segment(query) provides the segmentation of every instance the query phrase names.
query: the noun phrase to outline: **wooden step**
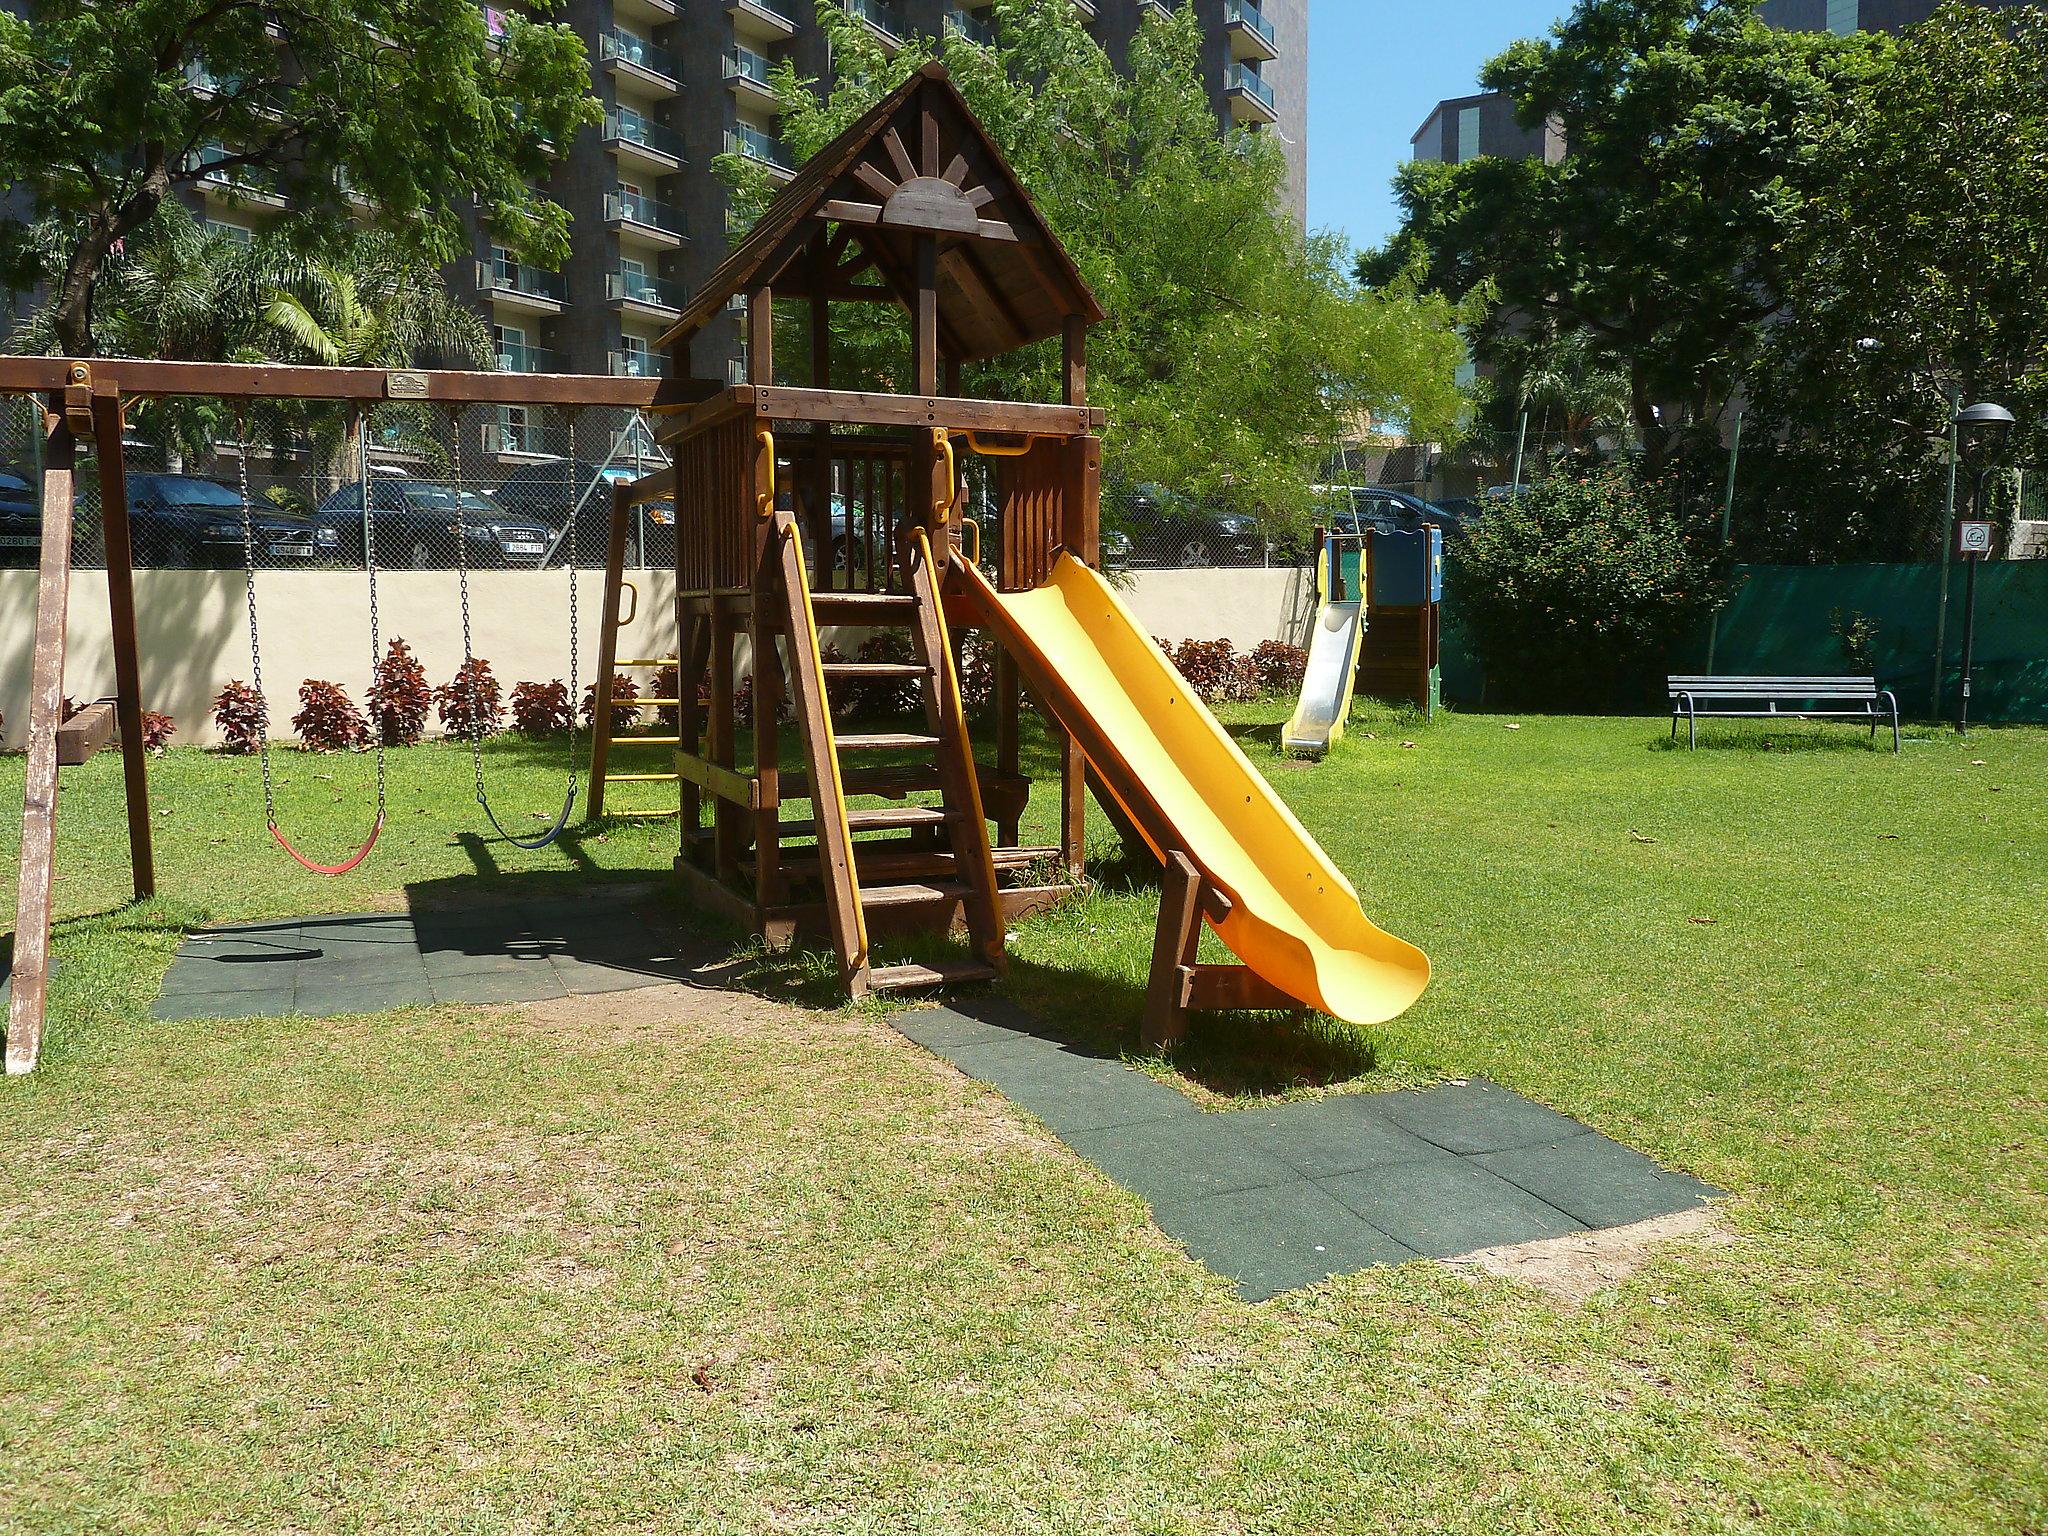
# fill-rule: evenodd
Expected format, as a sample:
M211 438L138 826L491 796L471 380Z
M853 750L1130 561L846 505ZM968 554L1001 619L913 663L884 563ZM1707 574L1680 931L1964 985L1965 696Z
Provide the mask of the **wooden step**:
M822 669L828 681L835 679L893 680L902 681L920 680L929 675L928 669L919 663L879 662L856 662L823 662Z
M996 972L992 966L980 961L955 961L932 965L913 963L877 968L869 974L869 986L877 992L893 992L946 985L950 983L994 979Z
M901 830L945 826L949 815L942 808L919 806L893 806L867 809L849 809L847 813L848 831L854 833ZM814 838L818 835L816 821L804 819L778 822L778 834L781 839Z
M917 906L940 902L955 902L964 898L970 889L966 884L954 882L937 882L929 883L905 882L862 886L861 895L862 906L871 911Z
M812 593L813 616L819 624L876 626L909 624L916 620L916 598L908 594L859 592L821 592Z
M860 879L873 882L951 880L956 874L954 855L948 850L914 848L902 843L867 842L854 845ZM999 875L1058 858L1058 848L1053 845L991 849L992 860ZM819 872L816 852L806 849L785 849L778 867L788 878L815 878ZM808 824L785 823L783 829L785 836ZM751 874L751 859L746 861Z
M934 735L894 732L840 733L835 738L837 744L842 750L851 751L874 750L931 750L939 747L940 739Z
M918 791L935 791L942 787L936 766L902 765L865 768L842 768L840 776L843 792L849 796L869 795L895 797ZM808 773L788 772L779 777L779 794L784 801L811 799Z

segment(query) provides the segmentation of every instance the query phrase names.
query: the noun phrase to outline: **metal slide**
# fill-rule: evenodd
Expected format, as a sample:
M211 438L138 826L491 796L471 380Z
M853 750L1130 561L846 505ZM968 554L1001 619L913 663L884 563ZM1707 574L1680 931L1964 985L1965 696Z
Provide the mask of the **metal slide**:
M1282 733L1282 749L1319 758L1342 736L1353 692L1363 621L1363 603L1356 601L1320 603L1310 643L1300 699Z
M1417 947L1384 932L1365 917L1353 888L1096 572L1063 552L1044 587L1002 594L962 560L953 565L1000 641L1014 653L1026 678L1074 732L1096 772L1158 854L1176 846L1230 899L1230 909L1216 928L1224 943L1258 975L1304 1003L1356 1024L1373 1024L1401 1014L1419 995L1429 979L1429 961Z

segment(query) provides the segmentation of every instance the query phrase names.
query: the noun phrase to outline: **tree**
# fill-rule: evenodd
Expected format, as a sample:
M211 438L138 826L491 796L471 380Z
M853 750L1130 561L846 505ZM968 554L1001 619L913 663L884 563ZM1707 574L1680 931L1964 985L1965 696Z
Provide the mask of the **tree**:
M1788 312L1770 336L1754 381L1755 454L1747 450L1739 534L1747 548L1768 559L1906 559L1935 554L1941 538L1951 400L1997 399L2015 412L2021 425L2002 449L2007 461L2037 462L2048 445L2048 266L2048 15L2037 9L1950 5L1901 37L1890 70L1861 82L1834 111L1811 125L1819 183L1788 253Z
M1756 0L1582 0L1548 39L1519 41L1485 66L1481 82L1508 95L1525 127L1555 121L1567 147L1559 162L1481 158L1460 164L1412 162L1396 178L1405 226L1389 245L1361 260L1360 276L1370 282L1414 272L1432 289L1456 295L1485 291L1490 309L1473 334L1482 357L1532 323L1583 334L1627 370L1631 421L1653 469L1679 455L1689 436L1715 423L1785 299L1785 249L1818 178L1808 125L1888 56L1888 39L1779 31L1755 19Z
M1329 446L1366 414L1404 419L1423 435L1449 434L1464 403L1453 381L1460 352L1451 304L1397 285L1382 293L1360 290L1335 239L1303 235L1279 206L1283 167L1275 147L1250 133L1220 131L1203 83L1200 34L1191 14L1147 20L1131 43L1125 72L1119 72L1066 6L997 0L994 47L953 35L936 45L913 41L889 58L839 5L821 0L816 11L832 48L834 80L821 91L785 64L773 74L785 143L799 160L817 151L868 106L940 50L958 84L1109 312L1090 340L1090 398L1110 411L1109 453L1118 473L1134 481L1157 481L1288 527L1311 515L1310 486ZM860 313L835 318L834 367L881 385L900 385L909 365L907 329L899 315ZM1048 398L1057 390L1057 346L1043 346L969 370L967 386L1002 398ZM729 156L718 162L744 208L764 206L770 189L758 169ZM804 359L807 345L795 324L777 357Z
M288 200L285 229L315 237L349 218L351 198L363 201L403 247L433 265L452 259L467 243L461 208L473 203L505 245L551 263L567 254L567 214L533 188L550 170L554 146L597 116L582 45L569 27L510 16L499 48L487 38L484 14L469 0L128 0L120 5L28 0L21 15L0 11L0 183L25 189L30 217L0 220L0 276L17 289L51 283L53 333L66 354L93 353L94 287L123 240L144 227L165 201L209 175L239 187L273 183ZM51 266L39 266L32 220L52 221Z

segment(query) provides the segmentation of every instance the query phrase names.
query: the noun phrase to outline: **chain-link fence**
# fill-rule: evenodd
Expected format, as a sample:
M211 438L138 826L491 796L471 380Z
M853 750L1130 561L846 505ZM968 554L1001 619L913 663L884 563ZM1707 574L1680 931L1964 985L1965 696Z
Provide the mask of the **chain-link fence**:
M614 481L633 481L666 465L650 417L628 408L470 405L458 409L423 403L384 403L359 415L337 402L173 398L136 401L127 411L124 458L136 566L146 568L240 568L248 552L263 569L361 569L372 557L381 567L532 569L604 565ZM0 565L34 566L41 530L39 404L28 396L0 396ZM637 508L628 530L627 563L635 567L673 566L674 504L666 499ZM104 563L97 463L89 446L79 456L73 563L86 567Z

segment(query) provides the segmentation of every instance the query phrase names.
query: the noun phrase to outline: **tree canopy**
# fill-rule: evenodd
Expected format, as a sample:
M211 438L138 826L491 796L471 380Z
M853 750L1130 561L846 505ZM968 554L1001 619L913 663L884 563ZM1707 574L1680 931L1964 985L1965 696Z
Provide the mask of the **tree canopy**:
M210 176L241 187L272 186L286 198L282 229L316 243L365 207L401 247L426 263L445 262L467 245L462 210L476 207L505 245L552 265L568 252L568 215L538 191L557 146L597 115L583 45L568 26L509 16L501 40L488 37L483 12L469 0L144 0L87 6L70 0L27 0L21 15L0 9L0 182L23 189L28 215L0 219L0 278L18 289L49 281L52 329L66 353L93 352L94 286L123 239L142 228L172 194Z
M784 65L773 74L786 146L803 160L937 51L1109 312L1090 340L1090 401L1109 407L1111 464L1127 479L1156 481L1287 524L1308 516L1311 484L1331 445L1366 416L1402 418L1426 436L1452 431L1463 403L1453 378L1462 353L1449 300L1419 296L1403 283L1375 292L1355 284L1338 240L1301 232L1279 205L1284 166L1274 145L1246 132L1221 133L1202 81L1199 29L1190 14L1147 20L1133 40L1125 70L1119 72L1067 7L997 0L994 47L953 35L936 45L914 42L887 57L839 5L817 7L832 47L835 75L822 89ZM908 372L908 334L899 317L861 313L835 316L834 367L861 370L875 383L898 385ZM1056 388L1057 350L1042 346L969 372L969 387L1011 398L1047 398ZM720 162L742 209L763 207L771 190L758 168L729 156ZM794 327L777 356L802 359L806 343Z

